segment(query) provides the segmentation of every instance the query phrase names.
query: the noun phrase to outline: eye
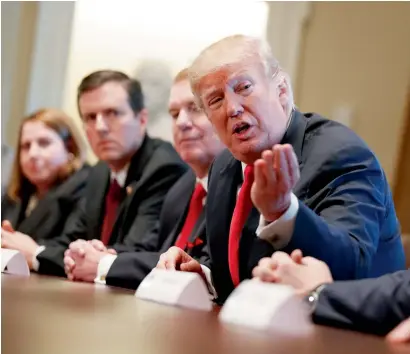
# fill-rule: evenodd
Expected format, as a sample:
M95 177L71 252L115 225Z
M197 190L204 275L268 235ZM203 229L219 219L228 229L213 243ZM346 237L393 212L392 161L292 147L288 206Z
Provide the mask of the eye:
M177 119L179 115L179 111L174 111L176 110L169 112L173 120L177 120Z
M246 92L250 91L251 87L252 89L252 84L250 82L247 82L243 83L239 85L238 84L237 91L242 92Z
M215 107L220 103L222 102L223 98L221 97L217 97L213 98L209 101L208 106L211 107Z
M51 144L51 141L48 139L44 138L40 138L38 142L38 144L39 146L44 148L47 147Z
M106 113L107 117L114 118L119 116L121 112L116 109L108 109Z
M23 142L20 146L20 148L22 151L26 151L29 150L30 146L30 143L26 142L24 144Z
M192 103L188 108L190 112L196 113L201 112L201 108L199 107L194 103Z
M85 122L91 122L95 121L96 117L96 114L92 113L93 114L88 114L84 115L84 118L83 118Z

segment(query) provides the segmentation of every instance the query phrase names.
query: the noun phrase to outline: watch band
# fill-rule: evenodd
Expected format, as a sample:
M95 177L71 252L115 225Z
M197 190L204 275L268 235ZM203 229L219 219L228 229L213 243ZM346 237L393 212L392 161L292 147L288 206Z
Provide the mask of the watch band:
M315 311L319 298L319 296L321 292L326 286L326 284L321 284L313 290L305 297L305 301L307 304L311 314Z

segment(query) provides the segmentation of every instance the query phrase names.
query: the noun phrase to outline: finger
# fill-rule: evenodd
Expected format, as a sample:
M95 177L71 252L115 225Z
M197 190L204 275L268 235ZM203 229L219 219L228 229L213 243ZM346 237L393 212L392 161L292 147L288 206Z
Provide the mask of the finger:
M107 249L107 252L110 254L117 255L117 253L115 249Z
M266 189L267 185L267 180L265 174L265 169L266 161L261 159L258 159L254 164L254 173L255 183L259 190L261 190Z
M274 271L265 267L262 267L258 266L254 268L252 272L253 276L260 279L261 281L266 282L275 282L276 279L274 275Z
M276 177L274 166L274 154L271 150L267 150L262 153L262 159L267 163L263 166L263 170L268 186L272 186L273 185L277 182Z
M297 157L291 145L288 144L284 146L286 146L285 153L286 160L288 167L289 174L289 178L291 185L291 189L295 186L298 181L300 176L299 165Z
M95 239L92 240L88 242L97 250L101 252L105 252L107 250L106 247L102 241Z
M161 254L158 262L156 268L159 269L167 269L166 266L166 264L168 257L167 251L166 253Z
M291 258L294 262L298 264L302 264L302 260L303 256L302 251L298 249L295 249L291 254Z
M392 343L401 343L410 342L410 318L408 318L408 319L402 322L387 335L387 340Z
M324 264L323 262L313 257L307 256L302 258L301 264L308 266L316 265L319 264L323 263Z
M69 250L73 253L74 253L78 256L83 257L85 254L84 244L81 242L74 242L69 245Z
M270 257L265 257L260 260L258 264L258 267L267 268L265 269L273 270L277 268L278 264L278 262L274 259Z
M201 271L201 267L199 263L196 260L192 259L188 262L180 264L180 270L186 272L191 272L200 273Z
M4 220L2 223L2 228L6 231L11 232L15 232L15 231L10 221L8 220Z
M70 271L74 268L75 264L75 261L70 257L66 256L65 258L64 256L64 264L66 268Z
M272 260L276 261L279 266L282 264L284 264L293 263L293 262L291 258L287 253L280 251L276 251L271 257Z
M281 191L289 191L291 185L290 180L289 174L289 170L284 150L285 150L284 146L276 145L274 148L274 167L277 183Z
M66 272L67 278L68 280L73 281L75 280L75 278L73 274L72 273L68 273L68 275Z

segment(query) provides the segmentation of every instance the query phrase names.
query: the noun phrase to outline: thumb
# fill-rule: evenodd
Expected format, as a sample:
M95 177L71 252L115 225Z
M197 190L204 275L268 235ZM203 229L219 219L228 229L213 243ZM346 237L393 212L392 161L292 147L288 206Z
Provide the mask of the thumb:
M15 231L12 225L9 220L4 220L2 223L2 228L6 231L11 232L15 232Z
M199 264L196 260L192 259L191 260L185 263L182 263L180 266L180 270L186 272L194 272L199 273L201 272L201 268Z
M308 266L311 265L316 265L321 262L317 259L309 256L305 257L304 256L301 260L301 264Z
M117 255L117 253L115 249L107 249L107 252L110 254Z
M294 262L298 264L302 264L303 255L301 250L297 249L291 253L291 257Z

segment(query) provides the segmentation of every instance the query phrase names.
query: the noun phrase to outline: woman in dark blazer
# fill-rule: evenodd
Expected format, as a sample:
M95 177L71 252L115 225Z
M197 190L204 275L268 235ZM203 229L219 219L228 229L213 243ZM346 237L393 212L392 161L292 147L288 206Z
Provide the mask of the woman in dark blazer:
M38 248L43 242L61 234L67 221L72 213L78 206L83 194L90 168L84 164L84 150L80 139L76 132L70 117L60 111L52 109L42 109L24 119L20 127L17 147L7 192L2 201L1 217L2 221L2 248L18 249L25 255L31 269L35 269L32 263L34 248ZM12 237L15 232L29 236L32 240L30 249L21 250L13 239L18 239Z

